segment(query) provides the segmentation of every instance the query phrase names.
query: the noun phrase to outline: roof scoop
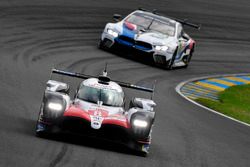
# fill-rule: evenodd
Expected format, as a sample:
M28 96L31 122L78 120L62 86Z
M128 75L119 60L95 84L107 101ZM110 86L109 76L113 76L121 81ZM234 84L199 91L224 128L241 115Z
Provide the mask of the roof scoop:
M103 73L103 74L98 77L98 83L104 84L108 85L110 81L110 79L107 74L107 63L106 63Z

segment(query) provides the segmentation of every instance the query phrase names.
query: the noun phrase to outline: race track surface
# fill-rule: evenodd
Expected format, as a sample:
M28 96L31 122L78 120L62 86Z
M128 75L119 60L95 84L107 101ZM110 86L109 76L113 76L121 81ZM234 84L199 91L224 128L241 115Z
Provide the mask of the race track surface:
M142 167L153 166L168 167L197 167L215 166L224 167L245 167L250 165L250 128L209 112L190 103L178 95L174 89L179 82L191 78L216 74L250 72L250 57L249 53L250 47L250 0L225 0L211 1L185 0L160 0L156 1L150 0L139 1L135 0L73 0L69 1L63 0L1 0L0 5L0 105L0 167L14 166L25 167L31 166L58 167L74 167L79 166L86 167ZM49 77L50 69L54 67L94 75L98 75L103 69L105 62L108 62L109 75L114 79L135 83L141 85L147 85L157 79L155 99L158 105L156 109L157 116L153 133L153 140L150 155L146 158L131 154L130 152L105 143L97 144L66 139L58 140L37 138L34 133L36 121L45 84ZM112 21L113 12L125 15L138 7L143 7L152 9L156 8L162 13L179 18L187 18L191 21L202 24L202 29L198 31L190 28L185 29L198 43L196 51L189 68L170 71L155 67L144 61L136 61L97 49L96 45L106 22ZM81 81L64 78L60 78L75 86Z

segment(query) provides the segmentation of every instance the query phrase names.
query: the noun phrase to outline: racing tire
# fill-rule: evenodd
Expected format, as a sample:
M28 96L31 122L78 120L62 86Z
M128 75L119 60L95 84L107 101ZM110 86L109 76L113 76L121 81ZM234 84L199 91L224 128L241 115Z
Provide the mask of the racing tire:
M137 153L139 154L138 155L142 157L147 157L149 153L141 151Z
M185 63L186 63L185 66L182 67L187 68L188 67L190 62L193 55L193 48L190 53L187 58L187 59Z
M192 49L188 58L188 64L191 60L194 52L194 49Z
M109 50L113 48L112 44L111 46L111 41L108 39L100 40L102 39L100 39L97 46L99 49L105 50Z
M36 124L35 135L38 137L46 137L48 134L47 130L45 129L47 128L40 128L44 125L41 123L40 122L42 118L42 114L44 106L43 102L40 107L40 110ZM44 130L41 130L42 129Z
M149 153L143 152L142 152L139 154L143 157L147 157Z
M176 57L177 56L178 46L175 51L171 60L170 61L168 66L167 67L168 70L172 70L173 69L173 65Z
M97 46L99 49L104 49L103 41L100 39Z
M47 137L49 134L45 131L36 131L35 134L36 137L43 138Z
M44 102L42 102L40 109L40 110L36 125L36 136L39 137L47 137L56 130L54 130L56 126L53 126L59 124L61 120L61 115L62 114L58 115L53 114L45 109L44 108ZM41 122L45 122L43 121L51 123L48 125Z
M41 125L40 121L39 123L39 117L36 123L35 136L38 137L44 138L44 137L48 136L48 134L46 130L47 129L41 130L39 130L39 128ZM40 118L40 113L39 116Z
M142 150L143 146L143 144L136 144L134 147L135 154L142 157L147 157L149 155L150 145L150 143L147 147L147 151L143 150L145 151Z

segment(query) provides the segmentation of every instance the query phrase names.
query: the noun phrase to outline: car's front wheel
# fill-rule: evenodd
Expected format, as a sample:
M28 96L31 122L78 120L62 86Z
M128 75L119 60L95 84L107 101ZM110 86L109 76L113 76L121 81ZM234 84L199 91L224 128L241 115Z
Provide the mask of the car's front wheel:
M43 111L43 105L44 107L43 102L40 108L40 111L38 117L38 121L37 119L35 133L37 137L45 137L47 134L47 129L46 125L42 123Z
M146 143L145 141L145 143L137 142L134 147L133 149L134 149L139 156L147 157L149 153L150 149L150 145L152 145L150 143ZM149 138L151 138L150 135ZM150 140L152 139L147 139Z
M177 47L174 53L172 58L167 66L167 69L170 70L173 68L174 62L177 55L178 48Z
M114 43L110 40L105 38L106 39L102 40L100 39L97 46L98 46L99 49L107 50L111 48L113 44Z
M104 45L103 47L103 41L100 39L97 45L97 46L99 49L103 49Z

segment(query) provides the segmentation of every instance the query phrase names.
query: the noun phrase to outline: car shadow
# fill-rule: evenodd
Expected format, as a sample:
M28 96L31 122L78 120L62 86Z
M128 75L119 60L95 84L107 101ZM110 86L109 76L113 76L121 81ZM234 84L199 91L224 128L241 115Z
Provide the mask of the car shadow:
M146 156L141 153L137 151L135 151L129 148L128 146L118 143L107 140L96 138L91 137L65 133L57 133L53 134L49 134L45 135L41 136L39 137L46 140L51 140L70 144L80 146L91 148L100 149L102 150L115 152L123 154L133 155L142 157Z
M109 151L125 154L135 155L140 156L144 156L140 153L135 151L126 146L121 144L95 138L86 137L86 136L68 134L58 133L54 133L56 134L51 134L44 136L40 137L40 139L54 141L66 143L80 146L99 149ZM16 124L14 124L10 121L7 121L10 123L3 123L0 129L1 131L5 131L8 133L13 133L21 135L24 135L32 137L36 137L35 128L36 130L36 120L22 117L4 115L5 120L15 120ZM38 136L37 139L39 139Z
M154 62L152 55L143 53L142 52L134 51L136 50L120 47L116 46L118 47L113 48L109 50L105 49L99 49L108 52L116 56L118 56L125 59L132 60L139 63L156 68L164 70L169 70L165 68L165 67L157 65Z
M116 56L118 56L122 58L135 61L151 67L160 69L166 71L168 71L180 69L186 69L183 67L173 67L172 69L168 69L164 66L159 64L155 64L154 61L153 56L150 54L146 53L146 54L143 52L139 52L133 49L126 48L117 46L111 49L99 49L110 53Z

